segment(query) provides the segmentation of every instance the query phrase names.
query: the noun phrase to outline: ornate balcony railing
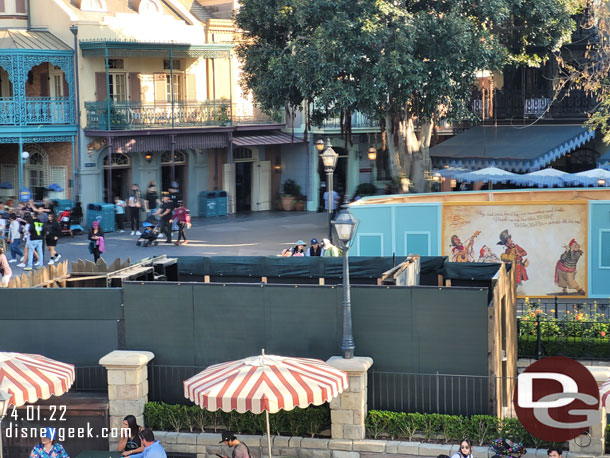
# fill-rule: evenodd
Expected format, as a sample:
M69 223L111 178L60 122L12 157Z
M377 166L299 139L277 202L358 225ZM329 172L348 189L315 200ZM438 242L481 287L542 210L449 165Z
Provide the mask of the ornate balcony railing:
M65 124L70 124L74 123L74 103L67 97L26 97L23 104L19 104L15 98L4 97L0 99L0 125Z
M560 95L553 100L553 94L539 93L523 95L521 91L514 91L504 90L496 92L493 101L493 115L489 112L485 119L493 118L497 120L510 119L535 118L542 116L543 119L586 119L588 114L594 110L596 105L595 98L588 95L582 91L573 90L568 95ZM475 94L471 102L471 108L474 114L481 117L483 104L480 94Z
M182 102L176 102L172 108L172 103L110 102L110 129L108 125L108 105L106 101L84 103L87 113L87 129L111 130L146 129L181 127L216 126L243 124L263 124L280 121L263 113L254 106L246 104L232 104L226 101Z
M357 128L378 128L379 124L367 116L359 112L352 113L351 121L351 125L352 129ZM321 128L325 129L340 129L340 118L333 118L323 121Z

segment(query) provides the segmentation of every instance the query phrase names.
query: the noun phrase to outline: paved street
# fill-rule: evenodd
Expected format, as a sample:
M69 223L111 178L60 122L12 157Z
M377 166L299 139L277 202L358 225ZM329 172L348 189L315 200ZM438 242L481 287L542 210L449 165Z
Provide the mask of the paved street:
M129 258L133 261L147 256L164 254L173 255L238 256L269 255L279 254L282 249L292 246L300 238L308 243L314 236L320 240L327 235L327 217L326 213L290 212L261 212L244 215L220 217L211 219L193 218L193 227L186 233L190 244L186 246L177 246L160 241L159 246L146 248L136 246L137 236L129 236L130 230L123 233L114 232L106 235L106 253L103 257L110 262L119 257L123 259ZM83 233L72 238L66 237L61 239L57 248L63 259L74 260L79 258L93 260L88 251L87 234ZM19 274L23 270L11 264L15 274ZM48 252L45 252L45 264L48 259Z

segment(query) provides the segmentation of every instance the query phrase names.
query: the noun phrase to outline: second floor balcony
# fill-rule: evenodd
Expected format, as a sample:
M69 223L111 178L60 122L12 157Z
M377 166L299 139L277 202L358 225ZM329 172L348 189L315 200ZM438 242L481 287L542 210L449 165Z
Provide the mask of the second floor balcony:
M26 97L22 103L18 103L18 101L12 97L0 97L0 125L19 125L23 126L45 124L74 124L74 108L73 104L68 97Z
M85 107L87 114L87 129L94 130L128 130L214 126L224 126L246 124L267 124L280 122L281 118L277 116L270 116L262 112L251 104L233 103L223 100L209 100L202 102L195 102L181 101L173 103L150 103L119 101L111 101L85 102Z

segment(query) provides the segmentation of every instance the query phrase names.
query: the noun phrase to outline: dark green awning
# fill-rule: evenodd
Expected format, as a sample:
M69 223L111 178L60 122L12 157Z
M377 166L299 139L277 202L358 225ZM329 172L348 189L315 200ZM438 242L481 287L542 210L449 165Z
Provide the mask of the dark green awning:
M532 172L545 167L555 160L580 147L595 137L595 132L578 125L535 125L531 126L477 126L457 135L430 149L430 154L434 167L441 168L446 166L473 169L479 169L487 167L494 167L522 172Z

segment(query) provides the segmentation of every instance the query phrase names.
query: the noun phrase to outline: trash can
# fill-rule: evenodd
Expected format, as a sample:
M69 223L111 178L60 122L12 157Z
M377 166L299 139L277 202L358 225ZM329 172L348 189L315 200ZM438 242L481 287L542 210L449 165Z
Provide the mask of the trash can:
M103 232L113 232L115 229L115 208L114 204L100 203L92 203L87 205L87 214L86 225L90 228L92 223L96 220L100 222L100 225Z
M56 210L56 211L60 212L72 208L72 201L68 199L53 199L51 200Z
M223 216L227 215L228 201L227 192L225 191L219 191L217 194L216 201L217 205L217 215L219 216Z
M217 192L215 191L202 191L199 195L199 217L212 217L217 216L217 198L216 200Z

